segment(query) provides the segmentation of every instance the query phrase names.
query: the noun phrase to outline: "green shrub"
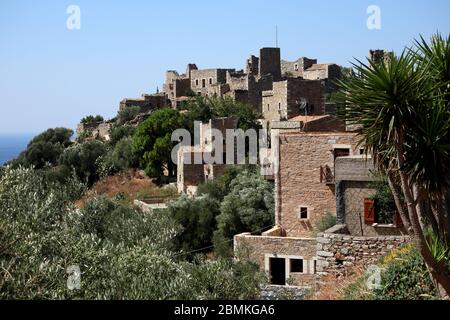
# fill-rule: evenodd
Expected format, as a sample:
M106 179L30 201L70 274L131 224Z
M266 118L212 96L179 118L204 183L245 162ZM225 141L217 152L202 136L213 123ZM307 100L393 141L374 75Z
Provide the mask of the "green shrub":
M272 185L261 177L258 173L244 171L235 178L230 184L230 191L223 199L220 209L221 213L217 218L218 228L214 235L214 244L218 253L222 255L230 254L231 244L234 235L244 232L260 232L274 225L274 194Z
M57 165L58 160L64 149L71 145L70 139L73 134L72 129L60 128L53 129L49 129L33 138L30 142L25 150L15 160L11 161L11 165L15 167L22 166L29 167L33 167L36 169L40 169Z
M92 114L81 119L81 123L86 124L98 122L100 122L104 121L104 118L100 115L93 116Z
M81 210L76 210L71 206L67 191L70 186L47 181L41 170L6 168L0 179L0 299L171 299L197 299L212 298L223 299L254 298L258 292L260 281L264 276L254 265L247 262L219 261L207 261L201 260L191 263L181 260L183 256L174 254L169 248L178 228L165 212L144 213L104 198L94 198ZM79 289L71 290L67 287L68 279L67 269L72 266L79 266L81 273Z
M213 233L216 228L216 218L220 212L220 203L216 200L208 196L190 198L183 196L176 201L171 203L167 208L168 213L182 228L181 232L174 238L175 248L182 251L187 252L207 247L212 245L212 241Z
M133 120L140 114L141 110L142 109L138 106L129 106L119 111L117 117L117 123L118 125L122 125L129 121Z
M381 288L374 290L374 295L375 299L384 300L408 300L429 299L436 296L435 289L423 259L417 250L410 245L386 256L383 260L383 269L381 277Z
M324 215L317 221L316 222L314 227L317 232L323 232L327 230L336 225L336 216L333 214L329 212L328 212Z
M410 244L409 244L392 251L382 258L379 264L381 280L379 288L371 290L367 287L368 274L365 274L354 283L346 288L344 292L345 299L358 300L364 299L365 300L371 299L378 300L411 300L434 299L436 296L435 288L432 282L428 271L422 257L416 249Z
M110 139L109 144L114 147L118 142L124 138L132 136L134 132L135 128L131 126L125 125L120 125L122 126L117 126L110 130Z
M90 186L98 180L100 176L96 163L97 163L97 159L106 153L106 149L105 144L99 141L89 141L81 144L77 144L66 149L61 156L59 160L59 163L74 169L77 175L81 181L86 182Z

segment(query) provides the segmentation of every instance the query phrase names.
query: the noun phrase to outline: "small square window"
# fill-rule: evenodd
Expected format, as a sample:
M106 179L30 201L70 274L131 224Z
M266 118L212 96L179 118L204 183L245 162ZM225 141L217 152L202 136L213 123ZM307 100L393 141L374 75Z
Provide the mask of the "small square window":
M308 208L306 207L300 207L300 219L308 219Z
M301 259L290 259L290 272L293 273L303 273L303 260Z

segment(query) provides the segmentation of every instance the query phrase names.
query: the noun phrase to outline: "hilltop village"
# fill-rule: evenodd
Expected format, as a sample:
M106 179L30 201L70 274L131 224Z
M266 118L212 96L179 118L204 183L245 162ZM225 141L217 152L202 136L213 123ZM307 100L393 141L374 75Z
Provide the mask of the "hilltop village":
M262 117L260 121L262 127L267 129L270 145L261 147L260 154L266 155L260 164L262 176L274 184L275 212L275 224L271 229L259 234L243 233L234 236L234 249L236 253L243 251L269 275L273 285L294 287L298 291L319 285L321 277L330 273L339 273L356 265L367 266L392 249L409 241L399 216L380 220L375 212L374 202L371 198L375 191L370 183L376 179L370 156L366 156L352 127L336 116L336 107L330 98L335 90L334 82L348 72L335 63L320 63L316 60L303 57L293 61L282 60L280 48L262 48L257 56L252 55L245 61L245 70L227 69L199 69L196 64L188 64L185 72L181 74L174 70L167 70L163 90L152 94L144 94L139 98L125 98L120 103L119 110L139 106L141 114L131 121L132 126L139 124L146 115L159 108L170 106L181 111L185 102L198 96L211 97L226 97L252 106ZM213 153L211 129L225 130L237 128L238 119L230 117L210 120L200 126L201 138L198 145L180 148L178 152L176 184L179 193L195 197L198 186L206 181L215 179L224 172L226 164L193 164L189 161L195 153ZM108 140L112 121L102 121L78 125L78 134ZM313 226L327 214L335 215L337 224L332 228L320 233L315 232ZM376 62L389 58L389 53L379 50L369 52L369 58Z

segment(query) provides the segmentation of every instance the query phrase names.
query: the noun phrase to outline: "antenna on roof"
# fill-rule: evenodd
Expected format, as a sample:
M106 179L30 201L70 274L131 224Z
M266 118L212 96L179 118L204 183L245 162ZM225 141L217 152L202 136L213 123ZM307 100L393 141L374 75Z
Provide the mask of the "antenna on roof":
M278 27L276 24L276 48L278 48Z

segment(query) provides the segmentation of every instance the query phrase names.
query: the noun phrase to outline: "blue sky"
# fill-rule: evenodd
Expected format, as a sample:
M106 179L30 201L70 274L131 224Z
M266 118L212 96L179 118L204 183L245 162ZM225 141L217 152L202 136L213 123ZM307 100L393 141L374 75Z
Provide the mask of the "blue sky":
M51 127L63 126L74 128L82 117L89 114L99 114L110 118L116 114L120 100L124 97L137 97L144 93L151 93L162 87L165 70L170 69L184 70L187 63L195 62L200 68L219 67L243 68L249 54L257 54L260 47L275 45L275 24L279 29L279 44L284 59L295 59L301 56L315 57L321 62L335 62L346 66L353 57L364 58L370 48L381 48L399 51L420 34L427 36L438 30L445 34L450 33L450 0L413 1L399 0L379 0L265 1L261 0L193 1L176 0L166 1L116 1L90 0L50 1L0 0L0 132L39 132ZM67 8L71 3L81 8L81 30L66 29ZM366 9L373 3L381 8L381 30L368 30Z

